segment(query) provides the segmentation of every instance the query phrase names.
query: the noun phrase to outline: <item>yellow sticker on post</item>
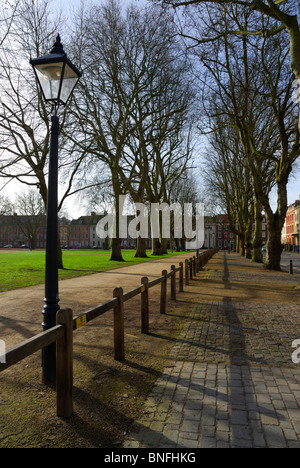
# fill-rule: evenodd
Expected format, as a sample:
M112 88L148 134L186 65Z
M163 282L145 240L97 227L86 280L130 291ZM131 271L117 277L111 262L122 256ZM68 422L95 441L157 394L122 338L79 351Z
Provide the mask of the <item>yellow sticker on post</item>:
M77 329L85 325L86 325L87 321L87 319L86 315L83 315L81 316L76 319L76 329Z

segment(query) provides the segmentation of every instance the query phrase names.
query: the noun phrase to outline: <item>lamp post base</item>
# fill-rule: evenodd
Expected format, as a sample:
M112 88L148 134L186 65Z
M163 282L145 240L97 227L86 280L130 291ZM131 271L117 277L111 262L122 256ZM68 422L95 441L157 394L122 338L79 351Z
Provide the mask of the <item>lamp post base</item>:
M56 342L55 342L42 349L42 382L47 385L52 385L52 386L56 384ZM50 300L46 298L44 299L45 305L42 314L43 314L44 320L42 324L43 328L43 332L48 330L56 325L56 317L57 313L60 309L59 303L59 299Z

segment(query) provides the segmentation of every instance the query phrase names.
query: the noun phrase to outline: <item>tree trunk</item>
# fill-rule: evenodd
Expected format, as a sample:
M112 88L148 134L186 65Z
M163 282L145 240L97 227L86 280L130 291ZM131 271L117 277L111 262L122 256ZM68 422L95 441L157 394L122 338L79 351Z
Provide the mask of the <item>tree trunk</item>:
M299 26L297 21L297 17L295 15L295 17L291 19L291 23L289 25L287 29L289 34L290 40L290 48L291 64L291 68L295 76L300 80L300 46L299 48L300 40L300 33Z
M253 258L252 257L252 244L251 240L252 228L252 218L248 220L245 235L245 257L249 259Z
M176 252L180 252L180 246L179 239L177 238L175 238L174 241L176 249Z
M161 250L162 254L167 254L168 252L167 248L168 240L169 239L162 238L161 243Z
M240 252L239 252L241 256L245 256L246 250L245 244L245 240L243 236L242 239L240 236L240 240L239 244L240 248Z
M277 270L281 270L281 256L283 248L281 241L282 227L282 223L279 216L275 214L270 219L267 215L268 227L268 239L266 253L266 260L264 266L266 269Z
M164 248L162 236L162 214L160 211L158 220L159 226L159 231L160 237L158 238L152 238L152 251L151 255L163 255L163 250Z
M255 218L255 226L253 242L253 250L252 261L256 263L262 263L263 261L262 248L262 206L260 202L256 197L255 200L255 205L254 210L255 210L254 214Z
M238 253L240 252L240 239L238 235L236 235L236 243L235 252Z
M137 247L136 252L134 256L136 258L147 258L146 245L146 239L141 237L138 237L137 240Z
M277 270L281 270L281 257L283 249L281 237L287 211L287 185L288 179L283 177L277 181L277 210L275 214L272 211L269 204L263 207L266 214L268 230L268 236L266 260L264 265L266 269Z
M152 241L152 251L151 255L162 255L162 248L161 244L160 239L156 238L153 238Z
M110 261L116 261L123 262L124 260L122 256L121 246L120 231L120 220L119 216L120 212L119 195L119 191L114 188L115 198L115 205L114 226L113 233L114 233L113 237L111 240L111 252Z
M122 256L121 245L121 239L117 238L113 238L112 240L111 238L111 252L110 261L125 261Z

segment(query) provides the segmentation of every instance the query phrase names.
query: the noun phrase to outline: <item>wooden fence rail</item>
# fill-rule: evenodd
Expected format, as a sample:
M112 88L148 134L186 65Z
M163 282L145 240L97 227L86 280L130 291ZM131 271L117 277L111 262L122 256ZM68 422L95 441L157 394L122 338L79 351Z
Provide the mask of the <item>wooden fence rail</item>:
M128 292L124 293L122 288L115 288L113 292L113 298L73 318L72 309L61 309L57 315L57 325L48 330L37 335L8 350L5 355L5 362L0 364L0 372L8 368L52 343L56 342L57 350L57 374L56 383L57 405L57 417L70 417L73 412L73 332L93 320L107 312L113 309L114 331L114 356L116 360L121 361L125 360L124 327L124 303L140 294L141 298L141 333L149 334L149 289L161 283L160 313L165 315L167 300L167 281L170 277L171 300L176 300L176 273L179 273L179 292L183 292L184 284L188 286L190 281L219 249L212 249L185 260L185 265L181 261L178 267L171 265L171 271L162 270L161 276L151 281L146 277L141 278L141 285Z

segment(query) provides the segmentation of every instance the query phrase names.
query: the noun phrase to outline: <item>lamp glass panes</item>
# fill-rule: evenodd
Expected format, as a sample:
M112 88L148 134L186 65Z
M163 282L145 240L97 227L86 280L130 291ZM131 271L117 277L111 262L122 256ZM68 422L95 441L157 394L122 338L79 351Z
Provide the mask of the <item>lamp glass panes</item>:
M57 105L61 104L66 105L78 81L82 74L70 61L64 51L60 41L59 35L55 44L51 52L48 54L39 58L30 60L34 70L45 100L54 104Z

